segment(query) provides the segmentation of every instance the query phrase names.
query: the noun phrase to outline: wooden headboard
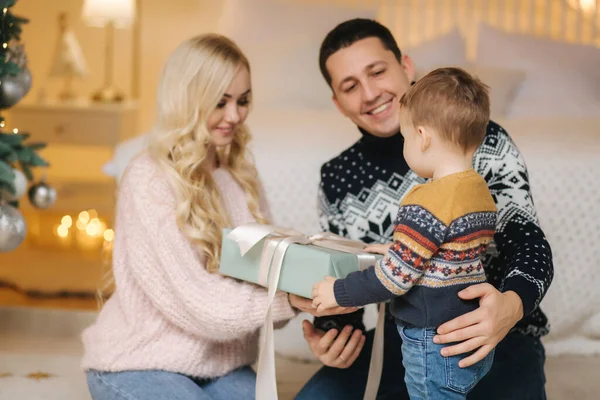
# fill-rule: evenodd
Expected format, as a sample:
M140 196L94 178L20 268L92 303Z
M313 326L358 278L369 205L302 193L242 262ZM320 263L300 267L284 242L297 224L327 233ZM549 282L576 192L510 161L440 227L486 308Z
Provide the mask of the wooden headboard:
M480 21L506 31L549 38L565 42L600 46L600 1L594 0L381 0L381 19L394 33L402 48L408 48L441 35L458 26L466 39L469 57L474 57L477 38L477 29Z
M376 5L379 9L379 20L391 29L402 49L408 49L428 40L438 37L458 26L467 41L468 57L475 57L478 22L483 22L506 31L538 36L571 43L585 44L600 47L600 0L302 0L310 2L331 3L360 6L371 6Z

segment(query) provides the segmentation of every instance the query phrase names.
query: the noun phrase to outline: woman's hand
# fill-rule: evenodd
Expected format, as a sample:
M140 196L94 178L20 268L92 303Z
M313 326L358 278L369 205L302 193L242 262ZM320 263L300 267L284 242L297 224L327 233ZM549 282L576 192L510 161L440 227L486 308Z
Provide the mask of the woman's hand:
M320 312L315 308L313 307L311 299L306 298L298 296L294 294L289 294L288 298L292 307L304 312L306 312L316 317L351 313L357 311L359 307L337 307L325 310Z

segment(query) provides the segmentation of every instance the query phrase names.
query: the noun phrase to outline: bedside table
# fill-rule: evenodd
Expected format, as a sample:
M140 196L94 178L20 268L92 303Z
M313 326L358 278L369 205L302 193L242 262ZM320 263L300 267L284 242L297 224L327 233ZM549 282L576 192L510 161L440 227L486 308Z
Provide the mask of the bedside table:
M51 102L43 103L18 104L9 111L10 117L8 121L11 127L16 128L20 131L28 132L32 135L30 140L47 142L49 147L58 144L65 144L91 146L102 146L113 147L119 142L136 135L136 131L138 112L138 106L136 102L128 102L113 104L98 104L85 101L65 103L55 103Z
M114 204L114 179L102 173L102 166L112 158L115 146L120 142L137 135L138 105L135 101L111 104L99 104L84 100L70 102L21 103L9 110L6 131L16 128L31 135L27 142L46 142L48 147L40 151L40 155L50 163L50 167L46 170L39 168L34 169L37 179L46 173L48 183L55 186L58 195L56 205L45 213L74 211L95 208L111 214ZM23 205L25 209L29 208L26 200Z
M104 240L104 235L77 228L76 222L81 211L93 211L103 224L101 229L113 227L116 181L102 172L102 166L113 157L115 146L120 142L137 135L138 105L134 102L104 105L84 101L67 103L21 103L6 111L6 133L17 127L18 131L30 133L29 143L46 142L48 147L40 151L40 155L50 163L49 169L35 168L36 181L47 174L47 182L57 190L57 201L52 208L41 210L33 207L24 195L19 207L25 218L28 228L26 240L15 251L0 254L0 277L24 289L50 293L88 293L88 298L80 299L61 295L54 298L35 298L5 290L0 290L0 304L65 307L75 303L78 307L95 307L94 294L107 270L106 254L101 251ZM58 237L57 228L66 215L73 219L67 237Z

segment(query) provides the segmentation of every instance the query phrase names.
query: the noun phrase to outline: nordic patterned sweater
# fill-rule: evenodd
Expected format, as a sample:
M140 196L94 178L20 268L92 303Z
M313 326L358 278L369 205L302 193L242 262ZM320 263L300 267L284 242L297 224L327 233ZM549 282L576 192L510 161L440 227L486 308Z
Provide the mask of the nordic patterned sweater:
M483 261L488 282L502 292L512 290L519 295L523 303L524 316L513 329L527 335L540 336L547 334L549 326L546 316L538 307L553 278L552 252L544 234L539 226L533 200L530 192L527 169L523 157L505 130L497 124L490 121L484 141L475 154L473 161L474 168L486 181L498 210L496 232ZM425 181L411 171L402 156L403 137L399 133L389 138L378 138L362 130L363 137L339 155L322 166L319 192L320 218L322 229L350 238L370 243L389 243L393 238L393 221L401 201L413 187ZM340 316L316 318L315 324L327 328L347 324L360 325L363 313L361 309L356 313Z
M393 241L387 256L366 270L356 272L336 281L334 286L335 298L339 305L347 307L360 306L392 299L391 313L401 324L425 328L434 328L456 317L474 310L479 306L477 300L465 301L458 298L458 292L473 284L481 283L486 281L481 259L493 237L496 223L496 206L485 181L474 169L446 176L415 187L407 194L400 205L394 228Z

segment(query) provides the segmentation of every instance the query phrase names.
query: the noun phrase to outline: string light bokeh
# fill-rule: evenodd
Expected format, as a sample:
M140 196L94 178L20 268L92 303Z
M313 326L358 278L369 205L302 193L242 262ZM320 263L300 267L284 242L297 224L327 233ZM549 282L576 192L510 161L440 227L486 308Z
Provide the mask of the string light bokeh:
M69 247L74 244L82 250L101 250L105 251L111 249L115 234L113 229L109 228L104 220L98 217L98 212L94 209L90 209L79 212L76 216L66 215L62 216L60 223L55 226L54 233L60 243L65 247Z

